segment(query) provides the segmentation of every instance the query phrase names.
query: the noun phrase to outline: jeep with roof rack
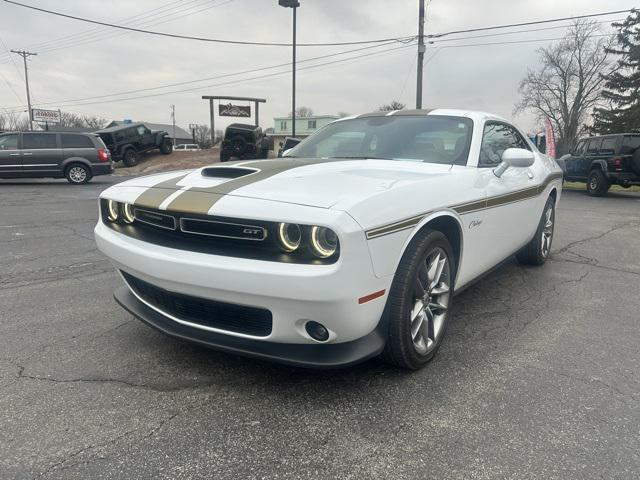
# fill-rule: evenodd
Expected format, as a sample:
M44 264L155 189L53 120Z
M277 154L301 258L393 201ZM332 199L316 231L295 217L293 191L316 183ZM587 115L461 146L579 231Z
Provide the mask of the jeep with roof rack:
M134 166L138 163L139 155L157 149L163 154L170 154L173 150L173 145L168 133L164 131L152 131L145 125L141 123L134 123L114 126L102 129L95 132L103 141L110 151L114 161L122 161L126 167Z

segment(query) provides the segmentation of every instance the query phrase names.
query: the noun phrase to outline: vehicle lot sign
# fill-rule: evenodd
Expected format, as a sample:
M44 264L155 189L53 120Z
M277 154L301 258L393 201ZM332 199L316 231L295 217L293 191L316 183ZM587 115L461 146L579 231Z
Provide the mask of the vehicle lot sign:
M229 103L227 104L219 104L219 116L236 117L251 117L251 106L240 106Z
M58 110L33 109L32 109L33 120L37 122L49 123L53 123L53 124L61 122L61 112Z

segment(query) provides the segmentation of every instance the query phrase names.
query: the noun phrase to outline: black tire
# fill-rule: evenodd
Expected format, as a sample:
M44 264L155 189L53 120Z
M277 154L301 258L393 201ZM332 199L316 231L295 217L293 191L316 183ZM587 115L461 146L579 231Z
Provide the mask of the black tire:
M535 234L531 241L521 250L516 255L518 262L525 265L534 265L538 266L545 263L550 253L552 244L555 224L555 198L549 197L546 203ZM550 221L550 225L547 223Z
M269 150L267 149L263 149L260 154L260 156L259 158L263 159L267 159L269 154Z
M127 167L132 167L137 165L138 161L138 157L136 152L133 148L129 148L124 152L123 157L123 164Z
M91 180L92 176L91 169L87 166L81 163L73 163L66 167L65 172L65 177L70 184L77 185L85 184Z
M457 262L454 256L452 248L446 236L439 231L425 230L413 239L402 258L392 284L382 320L388 327L388 335L382 356L385 361L400 367L413 370L421 368L433 358L444 338L452 303L454 283ZM432 301L444 304L443 296L446 296L446 309L440 310L440 314L431 313L430 318L426 311L416 308L424 314L422 324L428 332L435 332L431 343L425 343L425 351L420 351L412 335L413 317L419 298L427 299L430 306ZM440 274L434 283L428 278L429 262L436 261L434 254L446 256L446 261ZM446 288L447 292L436 298L436 291ZM438 328L433 328L435 319L438 318ZM429 296L421 297L422 293ZM443 278L442 283L436 283ZM420 327L415 330L421 331Z
M160 152L165 155L171 154L173 151L173 146L170 140L167 139L162 142L160 146Z
M229 154L221 152L220 155L220 162L227 162L230 158Z
M587 191L589 195L594 196L604 196L609 189L611 184L602 171L598 168L593 168L589 174L587 181Z

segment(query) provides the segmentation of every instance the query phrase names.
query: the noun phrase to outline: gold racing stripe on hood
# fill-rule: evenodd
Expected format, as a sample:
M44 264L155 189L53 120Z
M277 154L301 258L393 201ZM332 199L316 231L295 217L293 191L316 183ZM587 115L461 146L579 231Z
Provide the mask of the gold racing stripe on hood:
M167 210L193 214L207 214L211 209L223 196L231 193L241 188L261 181L290 170L300 167L335 161L340 161L340 159L275 159L273 160L261 160L244 163L237 165L240 169L244 167L260 169L256 172L210 187L195 187L184 191L167 206ZM226 168L221 166L212 168Z
M188 175L187 173L159 183L150 187L138 196L134 202L136 206L154 209L158 209L162 202L175 192L178 188L178 183Z

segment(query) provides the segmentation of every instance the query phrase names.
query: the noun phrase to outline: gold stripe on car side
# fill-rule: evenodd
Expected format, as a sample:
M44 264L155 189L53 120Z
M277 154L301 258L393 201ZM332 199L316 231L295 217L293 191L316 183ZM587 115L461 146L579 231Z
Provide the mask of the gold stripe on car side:
M547 177L543 183L537 186L531 187L518 191L489 198L456 205L444 208L449 208L461 215L483 210L520 201L537 196L545 191L546 187L554 180L563 178L563 174L560 172L551 174ZM367 240L398 232L412 227L416 225L426 216L432 212L426 212L412 218L373 228L365 232Z

